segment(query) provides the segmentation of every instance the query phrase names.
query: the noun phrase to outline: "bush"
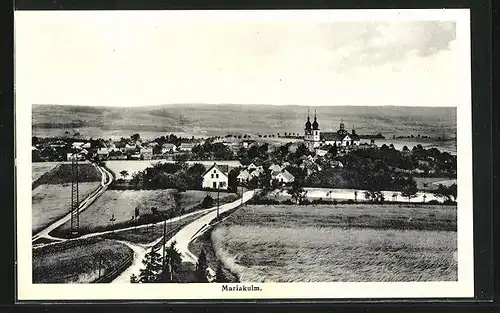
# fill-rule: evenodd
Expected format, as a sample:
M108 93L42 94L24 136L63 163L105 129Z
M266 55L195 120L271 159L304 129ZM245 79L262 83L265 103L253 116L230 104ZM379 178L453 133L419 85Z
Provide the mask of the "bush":
M435 205L440 204L440 202L436 200L433 199L433 200L428 201L427 204L430 204Z
M211 195L207 194L203 201L202 202L202 208L208 209L214 205L214 200Z

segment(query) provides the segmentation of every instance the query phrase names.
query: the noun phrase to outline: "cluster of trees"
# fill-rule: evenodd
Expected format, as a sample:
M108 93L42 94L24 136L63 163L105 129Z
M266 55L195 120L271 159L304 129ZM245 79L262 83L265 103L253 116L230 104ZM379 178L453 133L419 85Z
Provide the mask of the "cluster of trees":
M165 260L154 248L149 252L147 253L142 261L144 268L140 270L139 276L131 275L130 280L131 283L165 283L174 281L175 275L180 268L182 261L181 254L175 246L177 242L173 241L169 246L164 248Z
M252 145L249 148L241 147L236 154L238 159L243 165L247 165L253 162L256 163L264 163L270 159L269 149L269 145L266 143L260 145L256 144Z
M202 160L231 160L235 157L233 153L227 146L220 142L214 143L208 140L207 140L201 145L197 145L193 147L192 152L193 156L197 159Z
M206 169L204 165L196 163L190 166L184 162L177 162L175 163L158 163L142 171L135 173L130 181L130 185L137 188L146 189L167 189L174 188L180 191L184 191L188 189L200 189L202 185L202 176Z
M434 195L439 198L444 198L446 202L447 201L451 201L455 202L457 197L457 185L453 184L449 186L445 186L439 183L438 188L435 192L434 190Z
M413 139L415 138L432 139L440 141L445 140L446 140L447 137L443 136L434 137L426 135L422 135L418 134L416 136L412 134L404 136L399 136L393 135L393 139L405 139L409 138Z

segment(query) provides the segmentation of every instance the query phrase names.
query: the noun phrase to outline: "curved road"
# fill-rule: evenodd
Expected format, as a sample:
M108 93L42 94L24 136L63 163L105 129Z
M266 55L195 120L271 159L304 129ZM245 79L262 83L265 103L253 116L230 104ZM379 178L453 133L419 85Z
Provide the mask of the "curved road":
M86 198L80 202L78 209L78 213L80 213L86 209L91 204L106 190L113 180L113 175L106 169L94 164L94 165L100 172L102 177L101 181L101 185L92 193ZM65 239L58 238L50 236L49 233L55 229L62 225L71 219L71 213L68 213L67 215L56 221L47 227L36 234L32 237L32 241L35 241L40 238L45 238L53 240L64 241Z
M176 241L176 247L181 254L183 262L197 263L197 257L195 256L189 251L188 246L191 241L205 232L208 228L208 224L217 217L216 207L207 210L210 212L180 229L171 239L166 242L167 247L171 242ZM134 260L131 266L116 278L112 283L130 283L130 276L134 274L138 276L141 268L143 267L142 260L151 247L155 245L162 240L162 236L153 242L146 245L137 245L129 243L125 243L134 250ZM241 198L233 202L219 206L219 212L220 214L236 208L251 199L254 195L255 191L254 190L248 191L243 194L243 201Z

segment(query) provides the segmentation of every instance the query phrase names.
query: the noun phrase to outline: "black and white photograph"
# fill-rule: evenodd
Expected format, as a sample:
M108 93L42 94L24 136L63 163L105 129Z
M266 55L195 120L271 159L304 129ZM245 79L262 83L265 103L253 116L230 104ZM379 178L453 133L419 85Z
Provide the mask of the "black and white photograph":
M441 10L285 10L263 11L36 11L15 13L15 66L16 112L18 296L26 300L199 299L464 297L473 295L471 92L469 10L458 9Z

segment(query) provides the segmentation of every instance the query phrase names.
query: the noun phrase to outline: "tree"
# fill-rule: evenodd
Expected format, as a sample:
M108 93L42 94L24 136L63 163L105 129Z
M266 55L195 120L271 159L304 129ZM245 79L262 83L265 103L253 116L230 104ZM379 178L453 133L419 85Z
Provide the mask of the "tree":
M142 262L145 266L145 268L140 270L139 279L140 283L149 283L156 282L162 269L161 256L153 249L148 253L146 255Z
M173 273L177 272L181 266L182 260L182 256L178 249L175 246L177 241L173 241L168 247L165 247L165 260L163 260L162 271L160 277L160 282L171 282L173 279Z
M228 175L228 187L230 191L235 192L236 192L238 183L238 179L237 178L240 172L240 170L239 168L235 168L231 170Z
M202 205L203 208L207 209L213 206L214 204L214 200L210 194L207 194L203 200L201 205Z
M127 170L122 170L120 173L121 176L125 179L129 174Z
M196 277L198 278L199 282L207 282L207 278L206 276L208 267L206 255L206 254L203 248L198 258L198 261L196 267Z
M137 206L134 210L134 214L135 218L138 218L140 214L139 208Z
M138 277L134 274L132 274L130 278L130 283L139 283L139 281Z
M456 201L457 193L457 186L456 184L450 185L452 186L447 187L441 184L439 184L437 189L434 193L435 196L439 198L446 198L447 201L452 201L450 200Z
M397 201L397 197L399 195L397 193L393 193L392 197L393 201Z
M333 157L337 156L338 152L337 147L334 143L334 145L332 145L328 152L328 153L332 154Z
M219 283L225 283L229 282L229 281L226 276L222 268L222 264L219 262L217 266L216 273L216 282Z
M305 197L307 193L301 185L302 184L298 181L300 180L296 180L292 183L291 187L290 191L289 191L292 198L294 200L299 204L302 203L302 202Z
M140 140L140 135L137 133L133 134L130 138L132 139L130 140L136 141Z
M408 200L408 202L410 202L412 197L413 198L416 197L417 191L417 189L416 184L414 184L410 183L403 187L402 191L401 192L402 197L407 198Z
M354 191L355 202L357 202L358 191Z
M272 190L271 177L271 173L268 171L264 171L258 178L258 187L262 189L262 190L266 192Z
M378 202L382 203L385 199L383 193L379 190L371 188L373 189L365 191L365 197L366 199L371 201L372 202Z

